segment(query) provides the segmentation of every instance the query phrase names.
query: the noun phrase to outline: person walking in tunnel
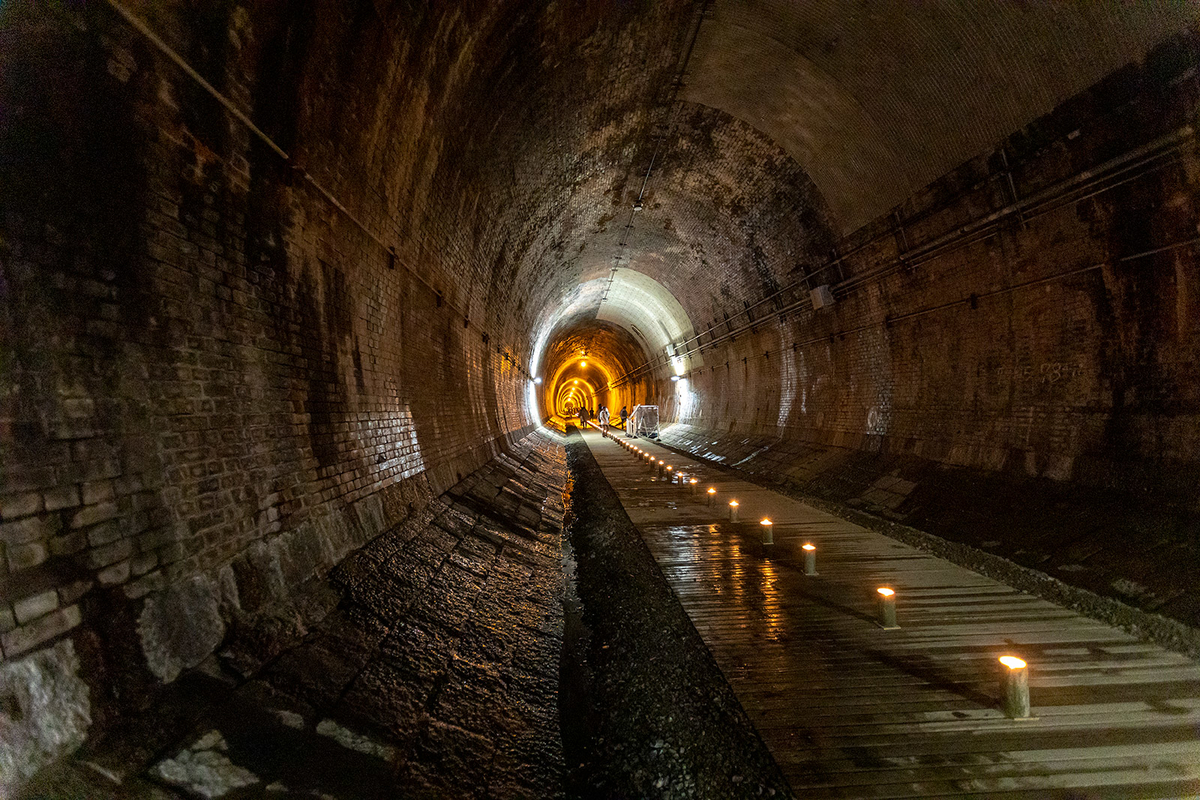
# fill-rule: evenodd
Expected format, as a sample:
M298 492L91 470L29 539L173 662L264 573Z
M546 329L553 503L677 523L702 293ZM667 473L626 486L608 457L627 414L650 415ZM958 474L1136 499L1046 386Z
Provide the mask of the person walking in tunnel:
M598 421L601 427L605 429L609 426L610 418L610 413L606 406L602 405L601 404L598 416Z
M626 433L626 437L630 439L627 428L628 414L627 406L622 406L620 411L621 427Z
M587 407L580 405L578 412L578 417L580 424L581 430L587 427L589 416Z

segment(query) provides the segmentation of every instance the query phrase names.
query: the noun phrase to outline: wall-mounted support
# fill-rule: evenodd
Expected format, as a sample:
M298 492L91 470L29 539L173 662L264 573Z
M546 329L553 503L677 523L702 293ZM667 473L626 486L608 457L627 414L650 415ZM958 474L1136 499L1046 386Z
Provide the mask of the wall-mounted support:
M810 293L813 309L816 310L828 307L833 305L835 301L830 287L827 283L813 288Z

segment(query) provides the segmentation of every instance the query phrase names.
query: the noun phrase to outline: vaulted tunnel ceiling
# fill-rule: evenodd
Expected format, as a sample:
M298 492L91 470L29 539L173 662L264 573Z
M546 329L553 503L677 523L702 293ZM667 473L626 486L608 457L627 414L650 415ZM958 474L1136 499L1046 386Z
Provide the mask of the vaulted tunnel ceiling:
M663 10L653 24L624 32L615 61L599 59L587 72L601 110L588 106L575 133L580 144L554 200L530 209L532 245L524 251L512 289L526 291L523 306L536 337L595 317L613 268L641 272L679 300L692 331L701 330L827 263L837 238L875 219L934 179L974 156L987 153L1010 134L1126 63L1143 58L1153 45L1196 20L1199 4L1109 4L937 3L887 8L849 0L807 3L720 0L707 4L697 26L694 7ZM638 337L653 359L664 344L638 324ZM556 154L572 148L559 130ZM599 315L629 329L631 319ZM527 164L534 151L526 149L516 160ZM557 82L553 72L529 80ZM536 363L545 340L531 348ZM539 128L528 111L524 122Z
M1068 3L991 1L977 2L872 3L867 0L715 0L708 9L688 70L683 98L726 111L768 135L800 164L817 185L844 233L886 212L916 190L970 158L994 147L1001 139L1113 71L1144 56L1153 45L1196 19L1197 2Z

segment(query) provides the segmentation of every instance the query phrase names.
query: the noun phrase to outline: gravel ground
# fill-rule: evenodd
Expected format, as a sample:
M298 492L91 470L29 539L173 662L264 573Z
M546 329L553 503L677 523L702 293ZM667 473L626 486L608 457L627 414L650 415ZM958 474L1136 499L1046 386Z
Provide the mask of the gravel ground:
M576 434L568 445L568 462L573 479L569 541L572 550L563 561L570 587L567 600L567 635L564 650L561 706L566 759L569 767L568 796L580 798L697 798L792 797L787 784L670 588L589 451Z

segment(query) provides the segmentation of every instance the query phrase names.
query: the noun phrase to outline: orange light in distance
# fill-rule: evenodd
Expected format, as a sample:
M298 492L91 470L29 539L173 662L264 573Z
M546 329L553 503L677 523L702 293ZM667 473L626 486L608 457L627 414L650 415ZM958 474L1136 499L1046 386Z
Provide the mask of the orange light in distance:
M1027 665L1025 661L1015 656L1003 656L998 659L1001 663L1010 669L1024 669Z
M877 591L881 596L888 597L892 596L895 594L893 590L889 588L878 588Z

